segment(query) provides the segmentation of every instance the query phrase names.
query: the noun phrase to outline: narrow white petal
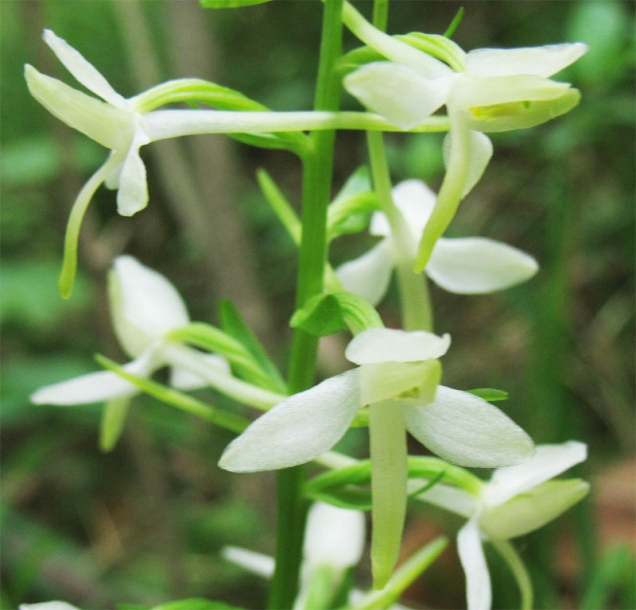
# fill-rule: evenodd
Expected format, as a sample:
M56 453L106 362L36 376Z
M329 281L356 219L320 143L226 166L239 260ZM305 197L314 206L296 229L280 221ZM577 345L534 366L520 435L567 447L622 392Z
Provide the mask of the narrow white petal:
M369 364L387 362L413 362L439 358L446 353L450 345L450 337L447 333L441 337L427 331L406 331L382 328L383 329L369 329L357 335L348 345L345 352L345 357L350 361L357 364Z
M490 577L480 537L480 532L476 518L472 518L460 531L457 540L459 554L466 578L467 604L468 610L490 610L492 601L492 595Z
M257 575L270 579L274 571L274 558L242 548L231 546L227 546L222 549L221 554L225 559Z
M103 99L116 107L125 108L127 104L126 100L114 90L101 73L94 68L77 50L72 47L61 38L55 35L52 30L44 30L43 39L52 50L61 62L74 77L78 82Z
M534 258L515 248L488 238L477 238L439 239L426 268L427 275L437 284L444 289L457 294L484 294L504 289L527 280L537 272L538 265Z
M580 58L588 49L587 45L580 43L566 43L551 45L511 49L501 49L487 48L470 51L466 57L466 67L469 74L477 76L502 76L520 74L525 74L546 77L552 76Z
M393 268L393 257L389 240L385 239L359 258L348 262L337 268L336 274L346 290L362 297L375 306L380 302L387 292Z
M113 270L109 277L109 293L114 327L121 343L128 352L135 356L147 349L151 343L161 340L166 332L189 324L189 318L184 304L179 294L171 283L163 276L140 263L131 256L121 256L116 258Z
M148 190L145 166L140 156L139 147L151 142L141 126L141 117L136 116L133 137L120 173L117 198L118 213L124 216L131 216L145 208L148 202Z
M468 168L462 193L462 197L466 197L472 190L479 181L483 175L493 154L493 146L489 137L478 131L470 130L468 133ZM453 134L451 130L444 139L443 152L446 165L448 166L450 155L450 150L453 140Z
M330 566L340 571L357 564L361 558L365 541L365 522L363 512L345 509L319 502L312 505L308 517L304 551L306 565L310 567L325 565Z
M435 79L429 79L422 76L410 67L403 64L384 62L377 62L365 65L348 75L344 81L346 89L366 107L382 115L390 122L403 129L409 129L421 123L445 103L453 79L446 77Z
M518 463L531 457L534 451L533 442L526 433L500 410L482 399L469 393L439 386L435 400L425 406L405 408L407 428L413 436L435 454L458 465L489 468Z
M137 393L137 388L114 373L109 371L99 371L41 388L31 396L31 401L36 404L69 405L91 404L97 402L103 402L113 398Z
M425 226L429 219L435 205L437 196L424 182L414 179L401 182L392 189L392 194L394 202L404 217L407 223L411 228L414 235L419 238Z
M354 369L343 374L326 380L311 389L292 396L274 407L255 421L236 439L227 447L219 462L220 467L233 472L255 472L290 467L307 462L332 448L345 434L359 407L358 371Z
M511 498L528 490L535 486L552 478L586 459L587 455L587 445L576 441L570 441L562 444L546 445L537 445L535 455L525 462L517 465L497 469L484 490L484 501L491 506L502 504Z

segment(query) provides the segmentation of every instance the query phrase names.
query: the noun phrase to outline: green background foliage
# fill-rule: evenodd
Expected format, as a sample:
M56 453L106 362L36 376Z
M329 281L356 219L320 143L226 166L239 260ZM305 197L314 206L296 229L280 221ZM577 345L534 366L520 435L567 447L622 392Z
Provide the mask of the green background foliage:
M88 609L115 607L116 602L148 605L186 597L205 597L254 608L263 606L266 584L221 560L218 552L225 543L272 553L273 505L270 475L227 475L215 463L231 436L143 397L136 398L124 436L112 454L101 454L96 446L100 407L31 406L28 397L37 387L96 369L95 351L124 362L110 329L104 279L113 256L127 251L168 276L184 294L194 320L218 322L218 300L230 297L284 370L293 298L296 248L269 209L255 181L256 168L266 168L292 203L299 201L299 163L288 153L250 148L219 136L155 144L143 150L149 167L151 204L131 220L116 216L113 192L98 191L81 235L79 282L71 300L63 303L56 290L65 221L75 194L106 152L51 117L29 97L22 75L24 62L71 83L39 37L47 26L82 52L123 95L129 96L164 79L185 76L205 78L236 89L276 110L311 108L321 13L321 2L280 0L236 10L205 11L192 2L35 0L0 3L2 266L0 301L2 330L2 579L0 608L9 610L21 602L63 599ZM465 48L528 46L582 40L591 46L589 54L561 75L583 91L582 105L565 117L531 130L494 135L495 156L482 182L464 203L450 231L454 235L486 235L522 248L538 258L542 272L528 284L493 296L464 297L433 290L437 332L451 332L454 346L444 361L444 383L459 388L496 387L511 394L503 408L540 443L580 439L590 444L590 460L575 473L592 480L593 496L550 528L524 538L519 545L535 579L538 607L634 608L634 416L633 412L634 252L634 4L612 1L528 2L471 1L454 39ZM439 135L387 135L394 181L417 176L438 187L443 173ZM456 609L463 604L462 573L452 551L406 594L405 604ZM389 32L444 32L461 3L402 0L391 5ZM334 193L365 159L363 134L352 132L338 134ZM404 546L413 549L441 529L452 532L459 523L438 512L417 510L408 523ZM347 337L323 339L320 371L325 377L347 366L340 354ZM373 240L347 236L333 242L332 261L337 264L363 251ZM503 568L495 583L496 607L515 606L516 592ZM396 302L390 298L380 308L388 326L397 323ZM363 435L352 433L342 445L365 455ZM368 565L361 565L360 580L369 582ZM345 95L344 108L357 109L355 101ZM348 35L345 50L357 46Z

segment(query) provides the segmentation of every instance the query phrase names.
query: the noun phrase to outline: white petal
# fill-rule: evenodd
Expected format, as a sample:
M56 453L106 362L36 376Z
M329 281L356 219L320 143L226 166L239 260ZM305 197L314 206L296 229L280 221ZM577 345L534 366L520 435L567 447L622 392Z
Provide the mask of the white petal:
M45 29L43 36L44 40L62 63L66 67L76 80L101 98L117 107L124 108L127 106L127 101L115 91L102 75L75 49L66 43L66 41L55 35L51 30Z
M119 176L117 200L118 214L125 216L131 216L145 208L148 202L148 190L145 166L140 156L139 148L151 141L139 124L142 120L136 115L134 134Z
M204 378L188 369L180 367L172 366L170 373L170 385L175 388L182 390L192 390L206 387L210 384ZM231 369L229 364L225 358L215 354L201 354L200 358L207 366L216 368L219 371L227 374L231 374Z
M411 363L389 362L366 364L360 366L360 405L367 405L397 397L406 392L410 394L419 391L430 399L434 395L441 376L441 368L439 361L433 360Z
M445 102L452 82L452 78L427 79L411 68L403 64L384 62L378 62L365 65L348 75L344 81L346 89L364 105L373 111L382 115L390 122L403 129L409 129L423 122Z
M59 602L42 602L38 604L20 604L20 610L80 610L76 606L72 606L65 602Z
M537 272L538 265L534 258L515 248L489 239L477 238L439 239L426 268L427 275L442 288L457 294L484 294L504 289L527 280Z
M166 332L189 324L189 318L184 304L179 294L171 283L160 274L142 265L131 256L118 256L115 261L113 270L109 277L109 291L113 324L121 344L131 355L136 356L148 349L151 343L161 340Z
M419 238L433 210L436 200L436 194L421 180L413 179L401 182L392 189L392 197L395 204L403 216L415 237ZM376 212L372 217L370 228L370 233L374 235L390 235L391 231L387 218L382 212Z
M233 472L253 472L290 467L307 462L332 448L346 432L359 407L359 389L358 371L354 369L343 374L326 380L311 389L292 396L261 416L227 447L219 462L220 467Z
M404 331L396 329L377 328L364 331L356 336L348 345L345 352L345 357L350 361L357 364L368 364L386 362L413 362L439 358L446 353L450 345L450 337L447 333L441 337L425 331Z
M336 270L336 274L346 290L364 298L375 306L380 302L387 292L393 268L393 257L389 240L385 239L359 258L348 262L342 265Z
M562 444L546 445L537 445L535 455L527 461L518 465L497 469L484 490L483 499L491 506L502 504L514 496L522 493L541 483L554 477L575 465L585 460L587 456L587 447L584 443L570 441Z
M470 130L468 133L468 169L462 193L462 197L466 197L472 190L482 177L493 154L493 146L489 137L478 131ZM451 130L444 139L443 151L446 165L448 166L450 155L450 150L453 140L453 134Z
M308 517L304 551L306 563L311 567L317 567L323 565L332 567L339 571L358 564L362 555L365 541L365 522L363 512L345 509L319 502L312 505Z
M462 466L491 468L503 465L516 464L531 457L534 451L534 445L529 436L515 423L497 408L473 394L439 386L435 400L425 406L404 408L407 428L413 436L434 453L447 460Z
M480 533L476 519L471 519L460 531L458 535L458 550L460 558L466 577L467 601L467 610L490 610L492 599L490 577L480 538Z
M224 558L229 561L248 570L253 573L266 578L271 578L274 571L274 558L242 548L231 546L227 546L222 549L221 553Z
M73 405L88 404L107 401L111 399L135 394L139 392L138 388L115 373L110 371L99 371L41 388L31 396L31 401L36 404L67 405ZM147 356L122 366L127 372L142 377L148 377L152 371L151 361Z
M548 77L560 71L581 57L588 49L587 45L580 43L566 43L536 47L531 47L511 49L499 49L487 48L470 51L466 57L466 64L467 72L476 76L500 76L520 74L525 74Z

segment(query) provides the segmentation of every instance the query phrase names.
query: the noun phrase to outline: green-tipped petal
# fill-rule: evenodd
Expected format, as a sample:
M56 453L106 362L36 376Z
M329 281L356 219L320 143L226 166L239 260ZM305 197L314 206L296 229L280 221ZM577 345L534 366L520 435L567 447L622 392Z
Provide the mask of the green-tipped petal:
M359 407L358 371L354 369L343 374L326 380L311 389L292 396L274 407L249 426L246 431L227 447L219 462L220 467L233 472L253 472L277 469L294 466L307 462L332 448L347 431Z
M441 106L445 103L453 78L430 79L423 77L407 65L385 62L378 62L365 65L347 76L344 82L346 89L366 107L383 116L391 123L403 129L409 129L423 122Z
M492 596L490 577L481 541L481 535L476 518L472 518L459 532L457 541L459 555L466 577L466 593L468 610L490 610L491 606Z
M351 362L358 364L370 364L388 362L414 362L439 358L446 353L450 345L450 337L447 333L441 337L427 331L404 331L396 329L377 329L366 330L358 335L348 344L344 356Z
M517 464L530 458L534 452L534 444L528 435L500 410L478 397L468 393L440 386L434 401L425 406L405 408L406 427L412 435L432 452L453 463L463 466L491 468L506 465Z
M485 294L504 289L527 280L537 272L538 265L534 258L511 246L485 238L477 238L439 239L426 268L427 275L437 284L444 289L457 294Z
M490 536L494 538L508 539L524 535L541 527L559 516L586 496L589 490L589 484L579 479L547 481L514 497L507 502L490 509L484 510L480 519L480 526Z
M501 49L487 48L470 51L465 57L466 71L475 76L505 76L521 74L532 75L547 78L560 71L580 58L588 49L587 45L580 43L565 43L560 44L510 49Z
M68 125L86 135L110 150L125 147L131 138L133 129L132 113L121 110L77 90L56 79L40 73L28 63L25 67L25 77L31 95L51 113Z

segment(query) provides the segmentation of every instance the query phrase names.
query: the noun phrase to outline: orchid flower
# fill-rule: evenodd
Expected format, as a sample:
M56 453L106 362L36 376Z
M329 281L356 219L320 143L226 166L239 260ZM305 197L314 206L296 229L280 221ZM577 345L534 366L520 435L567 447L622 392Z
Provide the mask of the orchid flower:
M568 84L554 81L549 78L580 58L588 48L582 42L513 49L479 49L466 53L449 39L439 36L411 35L414 43L428 50L431 54L385 34L368 23L348 2L343 13L344 22L361 40L390 61L374 62L362 66L345 77L345 88L367 107L403 129L408 129L420 123L445 104L451 125L446 144L447 173L440 191L437 205L423 233L415 269L420 271L427 265L436 242L450 223L460 202L480 179L492 154L492 145L485 133L525 128L540 124L567 112L578 104L580 93ZM431 55L442 57L446 63Z
M138 377L150 377L154 371L164 366L171 366L171 384L180 389L189 390L209 384L248 404L267 407L279 401L281 396L255 387L232 377L228 363L220 356L205 354L169 341L167 337L171 331L189 325L189 316L180 295L171 283L160 274L142 265L131 256L120 256L115 260L113 269L109 277L109 295L113 327L123 349L133 360L121 368ZM111 439L101 441L108 449L114 444L130 400L139 390L135 385L111 371L100 371L41 388L32 395L31 400L37 404L73 405L108 402L105 418L111 417L120 422L119 427L115 424Z
M572 441L557 445L538 445L534 456L524 463L495 470L490 481L484 484L478 498L465 491L439 483L416 498L436 505L468 518L467 522L458 534L458 548L461 562L466 573L468 610L489 610L491 606L491 587L489 574L482 546L482 540L488 540L496 544L534 531L557 517L583 498L588 492L589 484L579 479L551 481L552 478L586 459L587 451L586 444Z
M433 452L456 464L480 467L492 467L518 463L533 455L533 443L526 433L499 410L477 396L438 385L441 374L438 358L445 354L450 344L450 336L440 337L428 332L373 328L361 332L348 345L344 356L358 367L326 380L309 390L293 395L261 416L227 447L219 462L222 468L235 472L252 472L284 468L308 462L329 450L341 439L362 407L369 406L374 531L372 554L375 587L381 588L388 579L397 558L406 505L407 466L406 430Z
M365 540L365 525L364 516L362 512L335 507L318 501L312 505L308 515L301 573L301 587L294 605L294 610L327 607L341 585L346 571L358 564L363 551ZM225 547L222 555L230 561L266 578L270 578L274 570L274 561L271 557L236 547Z
M140 156L140 148L154 141L188 135L217 133L238 134L267 134L315 129L355 128L392 129L382 118L365 113L300 112L266 112L264 107L235 92L198 79L180 79L166 82L128 99L116 92L100 72L76 50L50 30L45 30L42 38L77 81L97 97L81 92L56 79L40 73L31 65L25 65L25 77L31 95L56 117L111 151L106 161L89 179L76 198L70 216L65 239L65 258L60 280L60 291L65 299L71 295L77 264L77 246L82 219L93 196L101 184L117 191L117 206L119 214L130 217L145 208L148 202L148 190L145 166ZM175 102L207 100L212 93L220 91L233 101L237 111L179 109L157 110L160 106ZM447 129L444 125L432 123L431 130Z
M513 247L485 238L440 238L424 271L440 287L457 294L483 294L501 290L529 279L539 269L536 261L530 256ZM372 305L377 305L386 293L393 268L398 264L397 258L404 249L411 252L412 263L416 255L416 243L433 212L436 196L422 181L412 179L398 184L392 191L393 200L410 231L411 240L406 244L396 245L384 212L375 212L371 219L370 234L384 237L377 245L364 255L339 267L336 272L345 289L366 298Z

